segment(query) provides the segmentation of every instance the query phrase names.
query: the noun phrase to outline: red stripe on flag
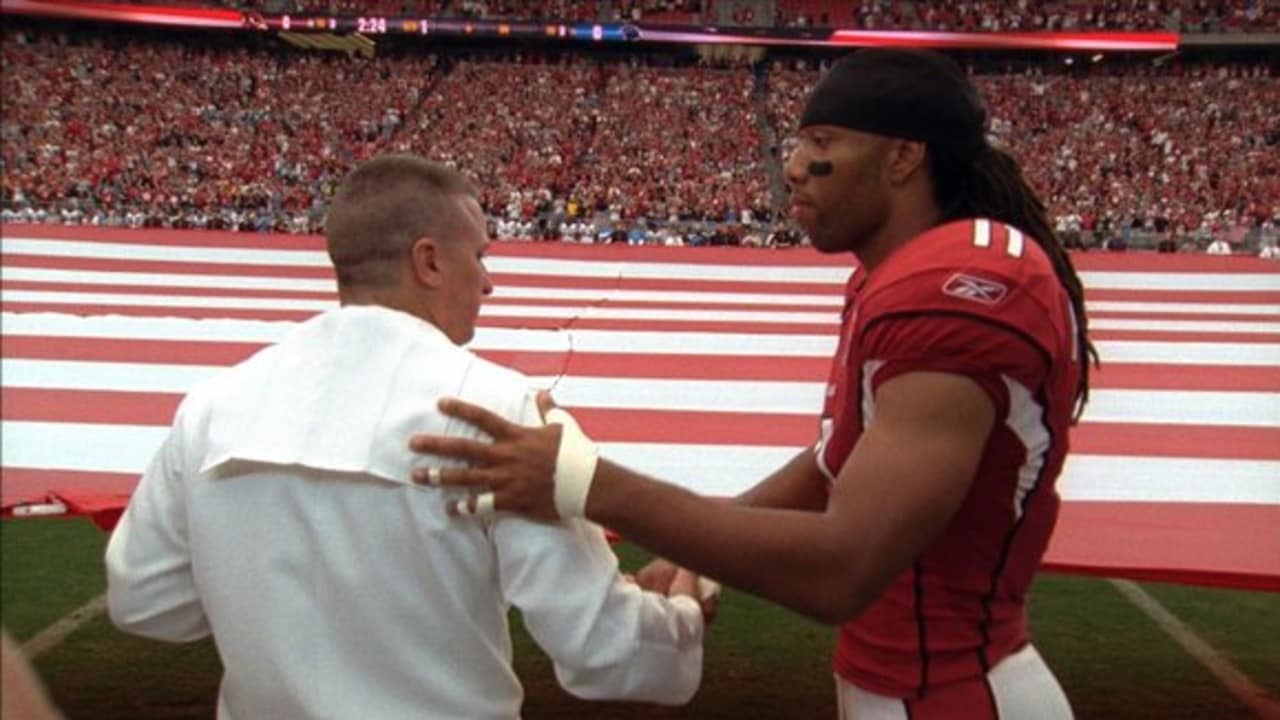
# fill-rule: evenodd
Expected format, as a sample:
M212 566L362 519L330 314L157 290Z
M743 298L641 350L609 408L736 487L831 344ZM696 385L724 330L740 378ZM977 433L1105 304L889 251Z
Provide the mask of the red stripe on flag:
M678 444L807 446L816 440L818 423L816 409L813 415L655 410L576 407L571 409L586 431L597 441ZM1280 460L1280 428L1252 427L1182 426L1127 423L1085 423L1073 429L1071 452L1080 454ZM176 393L18 388L0 388L5 420L14 421L169 426L182 397Z
M1237 321L1248 322L1257 322L1274 321L1277 317L1273 315L1224 312L1196 312L1190 313L1153 309L1151 310L1089 310L1088 315L1089 319L1106 318L1141 320L1187 320L1233 322Z
M575 351L567 354L557 354L566 365L563 369L564 374L586 377L610 377L614 376L702 380L744 380L825 382L832 363L827 357L793 357L644 354ZM519 351L482 351L480 354L498 363L522 369L529 353ZM552 374L545 371L533 372L521 369L527 374L541 375Z
M257 264L249 263L201 262L60 256L48 256L8 253L3 256L2 267L45 268L49 269L118 272L153 273L186 276L221 275L279 277L335 280L331 267L322 266Z
M0 311L16 313L63 313L82 316L107 315L120 315L132 317L172 317L198 319L214 319L221 318L275 321L301 321L314 316L322 311L268 310L190 307L164 307L76 303L6 302L0 304Z
M12 421L83 423L118 425L136 425L167 426L171 424L176 410L183 397L179 394L120 391L108 391L3 387L0 392L4 420Z
M2 224L0 231L6 237L20 237L83 242L124 243L136 245L287 250L324 251L325 243L322 237L315 235L297 235L273 233L236 232L201 230L149 229L82 226L67 226L32 224Z
M12 280L2 280L0 284L0 289L19 291L38 291L68 293L111 293L157 297L178 296L262 298L267 299L308 299L337 301L336 291L307 290L290 290L263 288L236 288L199 286L193 287L146 285L79 283Z
M5 467L0 470L0 506L9 507L17 503L38 502L45 500L49 493L62 489L72 489L108 495L130 495L140 476L136 474Z
M108 338L96 338L8 335L0 346L0 352L6 358L85 361L90 362L116 362L205 365L233 365L247 358L267 344L247 342L208 342L173 340L139 340Z
M1105 363L1093 369L1090 378L1090 386L1096 388L1172 390L1266 391L1280 391L1280 368L1258 365L1250 366L1179 365L1147 363Z
M1268 427L1163 425L1155 424L1094 422L1083 422L1070 430L1070 452L1076 454L1151 456L1156 457L1187 457L1225 459L1280 460L1280 428Z
M1280 552L1276 552L1277 530L1280 526L1280 505L1087 501L1063 503L1044 563L1045 569L1071 573L1262 590L1280 591Z

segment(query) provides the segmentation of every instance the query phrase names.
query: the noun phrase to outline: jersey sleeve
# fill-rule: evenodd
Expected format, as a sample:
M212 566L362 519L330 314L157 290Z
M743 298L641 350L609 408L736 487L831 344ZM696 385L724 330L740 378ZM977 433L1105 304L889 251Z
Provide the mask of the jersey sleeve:
M989 269L938 267L921 271L882 288L867 297L862 308L858 337L861 353L876 368L870 378L872 391L881 383L904 373L919 371L951 373L969 377L988 392L1001 415L1008 406L1006 377L1026 387L1039 387L1048 375L1052 350L1047 344L1053 333L1036 324L1048 324L1042 302L1020 284L1018 279Z

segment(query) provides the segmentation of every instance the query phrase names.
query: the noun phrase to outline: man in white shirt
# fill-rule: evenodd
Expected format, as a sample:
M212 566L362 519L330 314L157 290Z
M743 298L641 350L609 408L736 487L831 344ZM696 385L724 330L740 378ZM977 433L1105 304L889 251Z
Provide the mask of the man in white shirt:
M196 389L182 403L169 435L149 466L107 548L108 608L115 625L131 633L180 643L214 635L225 671L218 702L218 718L516 718L523 693L512 668L507 608L519 607L531 636L551 656L560 684L579 697L679 704L689 701L701 679L703 619L691 574L676 579L667 598L624 580L598 526L577 519L548 525L506 516L452 523L443 510L451 492L413 484L413 468L441 464L435 458L415 459L404 439L417 430L474 437L469 427L434 411L438 396L459 395L519 423L540 418L527 378L460 347L472 338L481 300L493 290L482 260L489 242L474 187L454 171L410 155L378 157L355 170L336 195L325 224L328 248L337 276L341 306L301 324L285 339Z

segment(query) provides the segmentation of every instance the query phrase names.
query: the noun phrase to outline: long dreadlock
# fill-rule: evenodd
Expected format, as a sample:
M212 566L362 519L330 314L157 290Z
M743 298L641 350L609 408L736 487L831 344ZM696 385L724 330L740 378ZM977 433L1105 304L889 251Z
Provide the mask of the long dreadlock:
M1050 258L1057 276L1069 295L1076 321L1077 344L1082 371L1076 395L1076 405L1073 420L1078 421L1088 400L1090 366L1099 364L1099 355L1089 338L1083 286L1068 254L1049 223L1045 206L1026 181L1016 161L1005 152L987 143L974 162L964 162L949 146L930 143L927 152L937 200L947 220L966 218L989 218L1016 227L1035 241Z

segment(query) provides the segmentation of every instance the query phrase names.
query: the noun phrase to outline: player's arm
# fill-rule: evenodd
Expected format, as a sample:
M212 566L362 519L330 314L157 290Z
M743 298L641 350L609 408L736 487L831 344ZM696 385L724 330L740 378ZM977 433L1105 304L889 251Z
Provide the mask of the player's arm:
M853 617L941 533L965 497L994 422L995 407L987 392L966 376L913 371L884 381L875 391L876 414L840 473L826 508L820 512L768 509L718 502L641 475L604 459L598 462L586 504L586 516L617 531L630 540L695 571L749 591L819 620L838 624ZM543 517L554 516L554 486L544 469L555 466L561 427L527 428L506 424L475 409L446 404L446 410L480 425L498 441L494 446L418 437L415 448L470 460L479 467L450 470L439 479L450 484L487 484L495 490L497 507Z
M819 619L838 623L852 618L939 535L963 501L979 462L994 418L994 406L985 391L965 377L933 373L911 373L886 381L875 394L877 414L840 473L825 512L815 513L721 506L688 492L643 478L612 463L602 462L587 504L587 515L676 562Z
M807 448L798 453L783 466L752 487L737 496L734 500L738 504L752 507L815 511L823 511L827 502L827 479L818 466L814 448ZM660 591L668 587L679 566L666 558L659 557L649 562L635 574L637 582L645 588Z

